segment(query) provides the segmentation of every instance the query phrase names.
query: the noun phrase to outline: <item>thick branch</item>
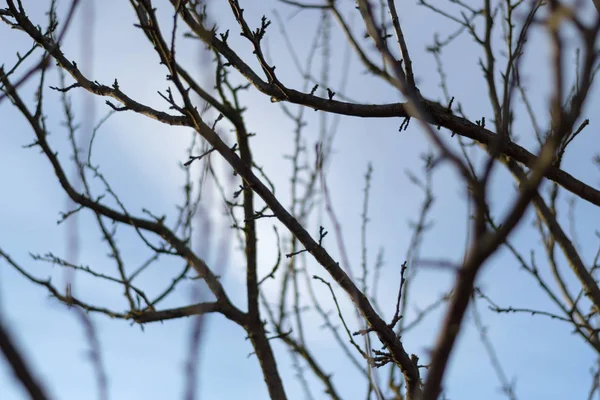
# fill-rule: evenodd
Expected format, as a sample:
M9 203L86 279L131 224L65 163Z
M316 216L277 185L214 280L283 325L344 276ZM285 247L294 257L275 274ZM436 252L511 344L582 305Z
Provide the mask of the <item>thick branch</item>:
M188 306L158 311L147 311L133 316L134 320L139 323L144 323L174 319L217 312L226 316L226 317L235 321L235 317L229 314L227 308L223 306L218 302L210 302L200 303Z
M30 369L21 355L2 323L0 318L0 349L4 355L8 363L11 367L18 380L22 383L25 389L29 394L30 398L34 400L44 400L48 399L45 393L42 389L39 382L34 377Z

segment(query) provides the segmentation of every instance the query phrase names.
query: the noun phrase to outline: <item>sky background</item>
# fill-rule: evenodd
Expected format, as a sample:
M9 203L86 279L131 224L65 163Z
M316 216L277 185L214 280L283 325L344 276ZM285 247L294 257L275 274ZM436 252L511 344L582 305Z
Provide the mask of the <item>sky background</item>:
M392 318L401 264L406 256L412 232L407 222L416 220L424 194L410 183L406 169L423 178L422 154L434 149L415 120L406 132L397 132L401 119L378 120L344 117L339 120L327 180L353 268L360 265L360 231L364 177L369 161L373 167L368 234L369 263L373 266L378 247L385 248L385 263L378 298L388 319ZM23 117L5 99L0 105L3 128L0 138L0 222L0 247L37 278L51 277L59 288L66 275L59 267L32 260L29 253L68 256L67 224L56 225L61 213L70 208L46 158L36 149L22 148L34 138ZM1 260L0 265L0 315L53 399L94 399L98 393L84 329L75 314ZM134 113L116 113L97 131L92 158L130 212L141 215L143 207L173 220L185 180L180 164L186 160L190 137L189 129L166 126ZM595 356L589 347L564 323L527 315L496 315L479 302L485 325L509 379L515 381L517 398L587 398ZM91 79L110 85L116 77L123 91L136 100L165 111L167 107L156 91L166 89L165 71L141 31L133 26L134 12L126 1L107 0L80 7L62 48L67 57L89 71ZM142 331L138 325L91 314L101 347L111 399L158 399L183 397L193 318L149 324ZM267 399L267 391L256 359L242 329L219 315L209 315L200 353L199 399ZM249 131L258 133L251 142L255 159L274 183L281 202L288 206L291 163L283 156L293 151L293 124L270 99L252 88L240 96L249 109L245 116ZM421 251L422 258L459 262L464 252L468 220L465 188L448 164L433 172L434 209L429 219L435 224L425 237ZM268 58L277 66L277 75L286 86L301 89L301 82L272 10L277 10L303 64L321 14L310 10L299 13L274 1L241 1L248 22L255 28L264 14L273 19L266 41ZM219 194L208 187L194 247L210 266L223 272L224 285L235 305L245 310L244 263L235 238L224 219ZM453 399L505 398L469 314L445 378L446 393ZM411 2L398 2L400 17L412 57L418 85L425 98L443 101L434 57L425 51L437 31L443 37L457 29L452 23ZM451 93L470 119L493 118L478 60L484 53L465 35L448 47L442 55ZM500 305L557 311L530 277L504 248L488 262L477 284ZM334 22L331 83L334 92L343 80L342 67L350 63L345 95L364 103L400 102L399 95L384 82L369 75L354 54L347 58L343 37ZM305 326L308 343L344 398L364 398L365 384L338 349L317 315L307 314ZM527 45L523 77L540 125L547 126L547 107L551 81L546 67L550 52L544 29L538 26ZM563 169L596 188L600 185L598 170L590 162L599 149L595 112L600 104L597 84L592 90L584 113L591 125L571 144ZM78 262L109 274L117 273L91 214L83 211L78 218L80 248ZM449 270L422 268L412 284L407 322L451 287L455 278ZM589 266L598 248L598 208L579 200L574 211L576 223L568 233L578 238L583 261ZM122 310L126 308L121 289L77 274L73 292L91 303ZM437 311L402 338L406 349L425 360L438 331L443 313ZM47 90L46 112L52 145L66 166L70 155L59 97ZM533 250L543 275L550 276L530 211L509 240L526 255ZM230 45L255 68L249 43L238 37L238 28L225 2L211 2L211 14L222 32L230 28ZM72 90L74 109L84 132L110 112L103 99ZM0 63L10 66L32 45L26 34L0 24ZM162 257L138 283L149 293L158 293L183 266L181 261ZM515 183L503 168L497 168L489 195L494 215L501 216L515 194ZM272 219L258 220L260 276L268 274L277 256ZM133 229L118 227L118 241L130 271L142 264L149 254ZM284 344L272 340L289 399L304 399L292 360ZM211 83L213 71L206 69L198 43L181 39L177 54L203 82ZM2 358L0 362L0 399L7 400L27 398ZM193 303L197 282L187 282L161 306L168 308ZM520 144L535 152L532 130L524 113L517 113L514 129ZM308 230L316 236L319 222L331 231L326 248L338 258L332 224L325 216L319 221L320 209ZM320 114L307 110L306 141L311 148L319 133ZM23 1L32 21L43 25L47 19L37 2ZM167 1L154 2L168 32L172 11ZM359 328L342 290L336 290L353 331ZM330 296L320 285L315 286L324 309L334 309ZM38 82L32 81L20 90L22 97L31 102ZM591 21L595 14L591 1L581 7L584 20ZM309 273L329 278L317 263L308 259ZM262 289L273 300L278 290L277 282L267 282ZM560 221L566 221L569 194L562 193ZM564 32L574 61L577 38ZM325 398L321 384L312 379L314 398ZM577 288L575 280L560 257L570 288ZM226 177L229 171L215 153L214 162ZM57 69L50 70L48 84L57 85ZM87 106L94 123L82 120ZM62 21L67 2L62 1L58 12ZM233 193L238 181L229 181L229 193ZM440 2L447 10L456 11L450 3ZM202 167L194 164L191 171L197 175ZM93 25L83 16L93 12ZM218 250L221 243L229 244L225 252ZM471 150L482 161L480 148ZM334 125L334 116L328 116L327 125ZM567 64L572 79L574 66Z

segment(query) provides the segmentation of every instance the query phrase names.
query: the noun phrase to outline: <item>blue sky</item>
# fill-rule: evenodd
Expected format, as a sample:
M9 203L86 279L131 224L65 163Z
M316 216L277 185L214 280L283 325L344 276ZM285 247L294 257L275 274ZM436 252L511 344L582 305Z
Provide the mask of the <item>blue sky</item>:
M434 149L414 120L407 132L398 133L399 119L378 120L343 117L339 124L327 179L354 269L360 265L360 215L362 208L363 176L370 161L373 167L368 246L371 265L380 246L385 247L385 264L379 298L388 319L392 316L400 268L412 235L407 222L416 219L422 196L403 172L408 169L422 177L421 154ZM0 246L33 275L62 283L64 276L62 269L32 260L28 253L67 255L66 226L55 224L68 203L46 159L35 149L22 148L34 139L24 120L6 100L0 106L4 129L0 137L0 182L4 189L0 210ZM89 348L82 326L74 314L0 260L0 314L50 394L57 399L88 399L98 395L88 354ZM141 215L143 207L173 219L185 177L178 164L186 159L190 130L170 127L132 113L116 113L97 133L93 158L131 212ZM498 315L487 311L483 303L478 305L507 376L515 381L518 398L585 398L590 387L590 369L596 358L590 348L563 323L527 315ZM193 322L189 319L148 324L143 331L136 325L99 315L91 315L100 341L111 399L140 398L157 399L182 397L185 389L185 367ZM108 0L94 5L95 25L83 27L79 13L62 49L70 60L81 59L85 29L93 29L93 79L109 84L117 77L123 91L133 98L165 111L167 107L156 91L166 89L165 72L140 31L131 24L135 13L125 1ZM218 315L210 315L200 353L199 397L205 399L267 399L267 391L256 359L242 329ZM253 155L276 185L282 204L289 204L290 162L282 157L293 150L293 123L266 97L252 88L241 97L250 108L245 117L250 131L258 134L252 138ZM467 215L465 190L454 171L447 164L434 171L434 228L426 235L421 252L423 258L460 261L465 246ZM244 264L235 239L228 231L217 192L209 187L203 217L212 229L199 232L195 246L211 266L225 270L224 284L236 306L245 309ZM448 396L456 399L504 398L470 317L453 355L445 382ZM476 62L483 52L467 37L458 40L443 53L451 91L471 119L492 118L482 73ZM489 261L478 283L500 305L556 311L536 285L504 248ZM452 32L455 26L417 6L398 4L419 87L425 97L442 101L434 59L423 49L432 42L433 27L442 34ZM325 369L334 373L333 382L345 399L364 398L364 384L324 330L318 315L308 314L305 325L308 341ZM597 86L592 89L585 114L591 124L572 145L564 164L566 171L596 188L600 179L590 160L599 151L594 111L600 102ZM541 123L545 125L549 92L548 45L541 29L528 43L524 77ZM313 12L293 13L272 0L258 6L243 1L248 22L258 24L261 15L277 7L301 57L312 43L302 33L314 33L319 16ZM399 96L384 82L366 74L354 55L350 59L350 78L345 95L365 103L399 102ZM407 321L451 287L454 278L451 272L424 268L414 279ZM79 262L110 274L116 272L90 213L79 214L80 249ZM597 248L598 208L579 200L575 209L576 227L584 262L591 263ZM74 282L75 293L95 304L125 310L121 289L78 275ZM298 89L301 82L275 25L268 33L268 53L282 82ZM408 352L426 359L440 326L442 313L437 311L402 339ZM527 255L533 249L543 276L549 276L530 211L509 240ZM69 150L57 95L48 92L47 114L52 144L66 164ZM163 257L139 283L150 293L157 293L182 266L180 261ZM304 399L288 350L279 341L272 342L289 399ZM513 179L499 167L489 196L496 216L508 207L515 192ZM276 258L272 219L258 221L260 272L267 274ZM119 227L119 244L132 270L149 255L133 230ZM221 30L231 29L231 44L248 61L252 56L248 43L237 37L237 27L227 7L215 3L212 13ZM31 43L24 34L0 25L0 37L10 38L0 49L0 61L9 67L15 61L15 51L24 52ZM26 398L2 359L0 366L1 400ZM182 40L178 53L199 76L213 73L202 68L196 43ZM522 144L535 151L530 127L523 113L516 115L515 127ZM192 303L194 283L185 283L163 308ZM338 71L345 61L340 32L334 28L333 71ZM308 112L307 142L312 144L318 136L319 113ZM225 265L219 265L218 245L224 238L232 240ZM102 98L93 99L95 123L109 111ZM73 101L78 118L82 118L86 96L73 90ZM331 232L326 245L334 256L339 256L329 219L322 222ZM315 287L325 309L334 309L328 293L319 286ZM30 5L28 13L38 24L46 21L42 11ZM167 25L170 19L168 2L155 2ZM20 90L24 99L32 100L35 84L30 83ZM277 282L268 282L263 288L270 299L277 293ZM341 290L336 290L347 316L354 315ZM311 259L308 263L310 274L328 275ZM566 221L567 194L562 194L560 221ZM325 398L319 383L313 381L315 398ZM572 288L578 287L564 264L566 277ZM339 84L339 73L332 74L332 85ZM583 13L593 17L591 1ZM361 327L350 316L351 330ZM56 69L51 70L49 79L56 83ZM214 154L218 168L227 170Z

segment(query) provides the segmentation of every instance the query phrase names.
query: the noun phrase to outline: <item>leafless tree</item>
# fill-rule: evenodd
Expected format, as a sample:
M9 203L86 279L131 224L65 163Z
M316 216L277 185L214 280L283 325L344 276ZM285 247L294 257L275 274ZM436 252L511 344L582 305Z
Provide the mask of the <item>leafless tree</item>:
M432 400L444 395L444 376L470 311L505 396L516 399L517 393L500 362L480 316L481 304L498 313L527 313L565 322L590 351L600 356L600 338L598 334L600 247L587 262L573 230L575 200L585 202L589 220L599 222L600 190L565 171L566 150L590 124L585 113L595 114L598 104L586 108L598 67L598 36L600 17L592 13L592 2L547 0L418 1L409 8L429 17L422 23L433 27L442 21L453 30L433 34L425 51L406 39L423 33L405 32L403 22L412 17L406 2L363 0L281 0L269 2L228 0L228 17L220 20L210 12L217 5L199 0L132 0L129 17L167 75L164 81L148 82L163 103L129 94L126 81L102 82L63 49L81 1L73 0L59 14L55 0L49 1L45 22L29 15L40 11L38 2L7 0L0 16L15 36L27 36L33 45L0 69L0 107L26 119L33 140L27 148L40 150L70 201L59 222L67 222L84 213L92 214L115 269L111 272L88 267L67 256L33 254L32 258L122 289L125 309L91 302L68 280L63 289L0 247L2 261L78 314L90 343L101 398L107 398L107 377L91 315L100 314L142 325L197 315L187 370L186 398L195 398L196 352L205 329L203 315L217 312L245 330L272 399L289 398L272 343L287 345L306 398L315 397L312 380L317 379L328 398L342 399L338 382L322 364L326 356L312 350L305 330L309 314L318 316L340 352L364 379L367 398ZM410 228L413 234L404 259L385 266L382 251L372 264L366 252L371 195L395 196L397 192L372 193L373 169L370 164L364 177L359 251L348 248L327 175L332 163L339 121L358 117L373 120L390 119L400 121L399 130L426 137L434 147L424 158L424 171L408 173L423 201ZM132 114L193 132L187 158L181 165L185 183L176 215L166 211L158 215L138 205L140 214L119 195L94 158L94 140L103 123L115 114ZM457 172L469 212L465 251L461 260L439 260L420 252L425 233L430 232L430 214L435 200L432 175L443 168ZM249 91L269 98L272 112L285 116L294 127L289 188L278 187L256 158L248 118L256 110L246 96ZM548 309L501 304L477 283L482 271L502 248L507 250L548 299ZM452 289L408 318L414 278L425 268L453 276ZM7 325L0 323L0 347L15 375L33 399L49 398L15 343ZM352 101L353 85L361 76L349 76L348 59L358 59L370 80L386 86L390 102ZM244 262L246 299L240 306L223 280L231 242L240 246ZM469 43L469 52L479 58L480 75L467 82L447 70L446 63L455 56L450 49L458 41ZM403 336L435 310L443 312L430 352L408 347ZM93 115L83 137L71 102L74 94L105 99L106 116L96 121ZM46 113L48 102L60 102L65 132L73 159L60 158L50 139L49 121L57 117ZM182 266L162 289L151 294L139 281L165 258L182 260ZM515 229L527 216L528 207L536 211L528 235L538 234L545 256L540 262L514 242ZM130 226L146 249L146 261L137 266L127 261L118 240L119 226ZM231 228L219 233L220 241L210 241L216 225L197 221L210 205L208 190L215 195ZM464 100L459 88L473 85L486 89L489 115L472 116L481 110ZM509 171L516 185L506 206L491 202L500 171ZM164 307L165 301L189 281L197 282L196 303L178 307ZM272 227L274 234L260 243L266 249L276 249L276 262L265 270L258 258L259 225ZM528 87L529 62L551 77L548 93L533 93ZM386 267L398 272L393 305L383 300L381 275ZM437 94L420 86L423 56L435 63L437 74L426 78L439 83ZM550 44L549 62L527 59L533 35ZM202 68L215 79L201 78L187 55L191 43L203 57ZM348 58L341 62L331 55L335 35L343 36ZM286 21L300 16L313 22L303 33L286 28ZM217 259L211 264L197 242L218 249ZM281 40L286 51L270 52L269 37ZM561 193L573 199L568 213L562 214ZM523 120L528 132L516 132L516 119ZM597 371L589 394L599 393ZM600 164L600 157L578 163ZM278 288L266 294L265 285ZM314 140L306 131L319 132ZM27 98L34 86L33 102Z

